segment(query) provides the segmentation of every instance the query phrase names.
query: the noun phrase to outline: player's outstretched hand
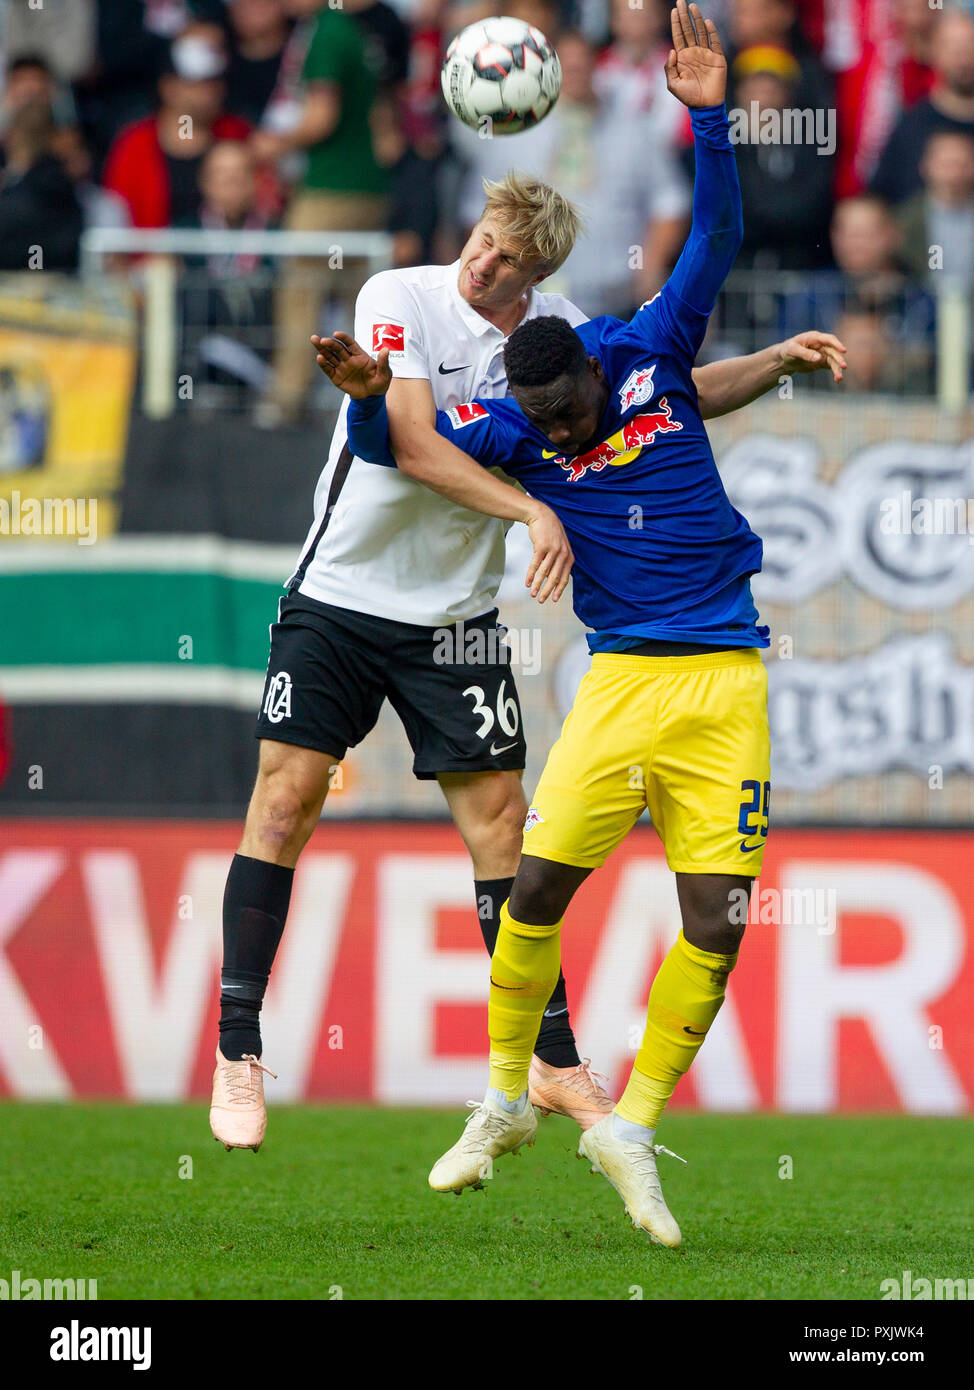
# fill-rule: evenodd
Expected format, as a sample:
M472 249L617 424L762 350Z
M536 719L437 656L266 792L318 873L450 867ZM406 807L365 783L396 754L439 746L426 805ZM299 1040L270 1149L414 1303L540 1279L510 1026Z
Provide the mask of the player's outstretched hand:
M782 371L789 373L806 373L827 369L831 370L835 383L843 381L843 372L847 365L845 354L847 350L836 336L813 329L794 336L779 345Z
M668 90L689 108L717 106L725 102L727 66L722 47L714 22L703 18L699 6L679 0L671 12L672 47L665 67Z
M381 349L377 358L373 358L347 333L336 331L332 337L311 336L311 342L316 352L316 363L335 385L355 400L387 393L392 380L392 374L388 364L389 349Z
M548 507L532 500L532 510L526 520L534 554L524 582L541 604L550 596L557 602L566 587L574 561L574 556L563 527L555 513Z

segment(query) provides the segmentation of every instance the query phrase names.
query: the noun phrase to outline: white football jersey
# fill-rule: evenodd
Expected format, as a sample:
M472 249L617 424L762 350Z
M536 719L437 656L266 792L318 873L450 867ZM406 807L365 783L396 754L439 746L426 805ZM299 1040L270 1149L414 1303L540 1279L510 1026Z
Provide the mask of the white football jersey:
M345 398L315 494L315 517L290 584L313 600L415 625L438 626L473 618L492 608L503 573L507 522L461 507L394 469L373 465L349 454L347 441ZM354 337L374 355L387 345L394 377L428 379L437 409L445 410L476 397L503 397L509 393L503 363L504 335L466 303L458 291L459 261L449 266L429 266L380 272L366 283L357 298ZM540 315L560 315L576 327L588 317L564 297L531 291L523 322Z

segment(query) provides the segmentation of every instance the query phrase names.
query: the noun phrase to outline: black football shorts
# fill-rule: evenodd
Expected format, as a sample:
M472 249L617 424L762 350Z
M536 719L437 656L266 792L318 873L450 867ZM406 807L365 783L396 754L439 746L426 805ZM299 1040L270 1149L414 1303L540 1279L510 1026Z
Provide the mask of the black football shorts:
M280 599L278 621L271 625L271 652L255 737L310 747L339 760L372 730L387 697L401 721L414 754L413 772L417 778L428 780L443 772L524 769L526 749L519 701L496 609L471 621L439 628L411 625L329 605L297 593Z

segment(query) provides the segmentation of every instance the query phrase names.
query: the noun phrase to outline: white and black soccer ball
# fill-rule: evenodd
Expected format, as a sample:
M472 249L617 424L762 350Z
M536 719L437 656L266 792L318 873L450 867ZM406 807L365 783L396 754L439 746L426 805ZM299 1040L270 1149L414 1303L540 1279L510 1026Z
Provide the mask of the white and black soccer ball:
M441 72L442 91L451 111L471 128L490 129L492 134L514 134L529 128L542 120L556 102L561 86L561 65L553 47L539 29L517 19L502 16L473 24L461 31L449 45Z

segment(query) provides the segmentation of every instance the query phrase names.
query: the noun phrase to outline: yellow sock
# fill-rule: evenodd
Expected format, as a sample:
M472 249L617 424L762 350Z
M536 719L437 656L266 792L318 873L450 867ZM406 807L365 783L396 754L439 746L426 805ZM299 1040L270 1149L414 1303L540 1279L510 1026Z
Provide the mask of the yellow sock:
M687 942L682 931L661 965L650 991L646 1030L628 1083L615 1111L625 1120L654 1129L681 1076L688 1070L724 1000L727 979L739 956L708 953Z
M544 1009L557 981L560 967L560 922L538 926L520 923L511 918L506 902L500 911L499 928L491 963L491 980L489 1012L490 1058L489 1087L505 1092L508 1099L515 1100L527 1088L529 1067Z

